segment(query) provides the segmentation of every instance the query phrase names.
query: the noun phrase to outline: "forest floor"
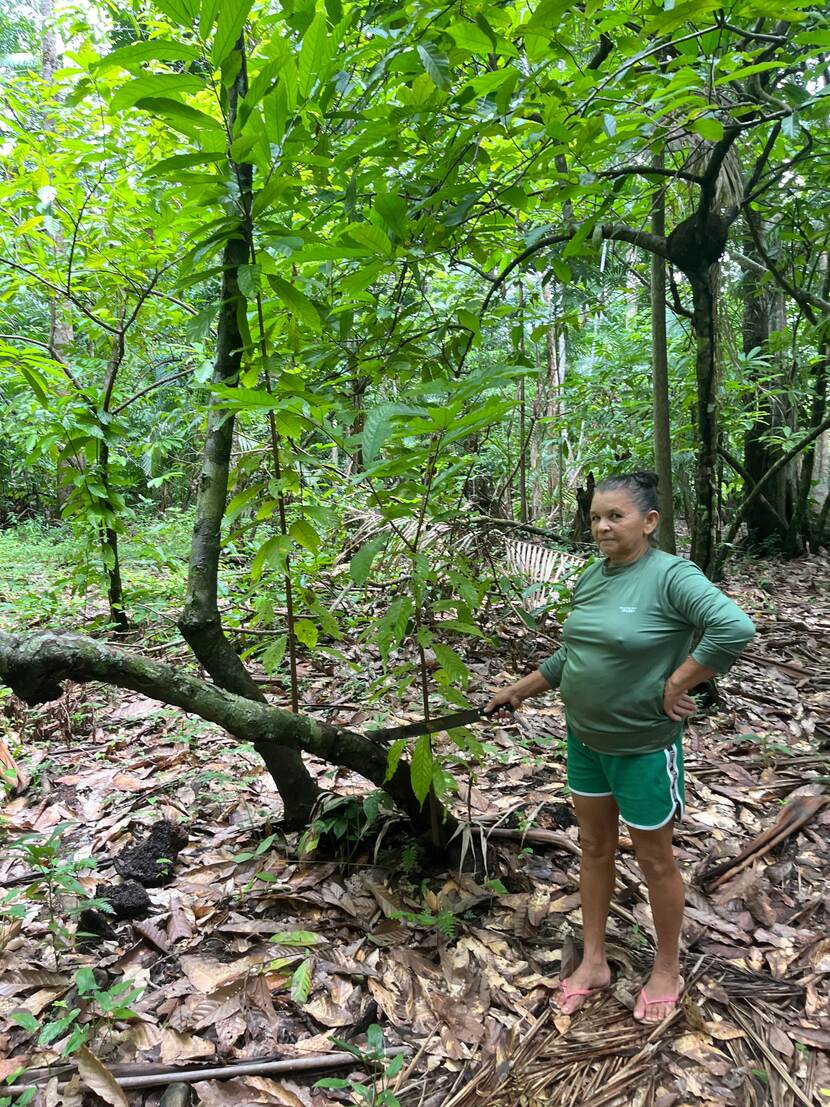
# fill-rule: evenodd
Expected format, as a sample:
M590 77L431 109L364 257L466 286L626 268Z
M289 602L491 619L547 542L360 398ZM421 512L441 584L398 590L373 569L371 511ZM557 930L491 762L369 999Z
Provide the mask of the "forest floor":
M166 1085L120 1090L113 1077L164 1079L164 1070L239 1065L234 1079L195 1078L191 1102L213 1107L277 1104L307 1107L358 1101L407 1107L538 1107L542 1105L786 1105L827 1103L830 1096L830 951L827 873L830 862L830 806L824 806L830 733L830 561L815 556L792 562L748 562L733 569L726 588L755 619L760 632L740 663L719 683L720 699L687 728L687 815L676 831L677 851L688 885L684 999L674 1018L657 1028L638 1025L630 1014L653 950L649 910L639 869L623 836L609 936L615 987L568 1018L551 1009L549 999L579 947L578 850L564 783L562 709L555 697L530 705L510 724L478 727L488 758L473 784L462 779L456 807L487 840L489 874L463 875L427 868L401 827L381 812L363 839L365 780L310 760L323 788L356 801L323 815L328 827L311 860L299 861L297 839L279 832L279 798L255 755L217 729L133 694L70 685L61 701L33 711L4 700L7 797L0 876L0 1080L25 1067L24 1081L49 1076L33 1102L51 1107L102 1104L159 1107ZM145 918L111 923L110 934L73 942L73 880L101 894L118 883L112 860L162 818L184 827L188 836L165 887L151 888ZM550 652L550 639L506 619L495 627L497 645L477 641L468 656L476 703ZM355 694L354 673L302 663L305 709L354 728L372 721ZM335 1070L303 1070L299 1064L350 1046L361 1054L378 1044L372 1024L380 1024L386 1047L405 1047L404 1061L389 1061L374 1094L354 1090L372 1079L360 1058ZM732 858L770 828L746 866L717 878L711 867ZM297 1066L283 1074L245 1071L251 1063L276 1058ZM389 703L392 721L409 721L421 712ZM494 822L528 834L512 841L491 832ZM322 1076L344 1080L343 1089L313 1089ZM86 1043L65 1062L60 1051L83 1036ZM329 859L336 835L349 861ZM369 669L380 662L366 645L358 647ZM9 626L14 605L0 607L0 621Z

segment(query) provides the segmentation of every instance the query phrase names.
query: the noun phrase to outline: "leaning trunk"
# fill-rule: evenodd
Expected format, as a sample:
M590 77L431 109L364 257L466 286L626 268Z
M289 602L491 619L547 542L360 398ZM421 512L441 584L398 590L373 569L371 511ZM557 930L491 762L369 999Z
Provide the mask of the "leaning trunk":
M218 572L222 522L226 506L234 420L214 407L209 413L192 540L186 600L179 622L180 630L202 666L221 688L264 704L265 698L223 633L217 601ZM232 387L238 383L244 342L238 319L246 306L238 284L239 267L248 263L251 246L241 217L237 230L229 235L223 251L223 272L220 313L218 321L213 383ZM304 765L299 751L254 738L253 742L274 779L284 805L285 822L298 827L307 824L319 790ZM231 127L238 101L246 92L246 72L243 55L240 71L229 94ZM250 165L235 166L240 190L239 200L244 206L251 192L252 170Z

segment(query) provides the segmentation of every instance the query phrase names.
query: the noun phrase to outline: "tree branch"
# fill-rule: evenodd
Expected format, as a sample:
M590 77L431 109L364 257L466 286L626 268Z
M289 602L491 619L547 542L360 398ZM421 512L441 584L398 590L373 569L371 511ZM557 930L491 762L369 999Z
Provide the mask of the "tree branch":
M73 295L68 295L66 290L57 285L28 268L5 257L0 257L0 264L4 264L22 273L47 287L54 292L67 299L94 323L110 333L117 334L118 328L114 327L98 317L77 298Z
M720 447L717 452L744 481L748 489L752 489L755 483L751 475L738 458L734 457L729 451ZM783 534L787 532L789 525L783 517L761 492L758 497L763 506L771 513Z
M790 283L773 265L767 264L763 265L751 258L736 250L730 248L729 255L740 267L747 271L762 275L770 274L787 294L803 307L814 308L823 313L830 314L830 301L818 295L807 290L800 289ZM815 323L815 317L810 321Z
M385 790L419 826L424 824L421 808L411 789L409 764L402 760L392 779L386 783L387 751L383 743L383 730L368 737L226 691L206 681L188 675L178 668L82 635L46 633L14 635L0 631L0 679L28 704L49 702L62 696L61 682L71 680L81 683L100 681L131 690L182 709L218 725L238 739L256 744L271 743L297 750L304 750L333 764L352 769Z
M729 530L721 545L716 562L716 569L720 568L728 556L729 548L734 541L749 506L760 496L764 486L787 464L830 427L830 417L827 417L798 443L781 456L775 464L764 473L740 505L736 512Z
M112 414L117 415L134 402L155 389L170 383L192 372L192 366L189 366L184 369L152 383L138 392L134 394L112 409Z
M678 169L645 165L631 165L600 172L595 175L601 178L615 178L628 175L656 176L681 179L699 185L703 185L703 177Z

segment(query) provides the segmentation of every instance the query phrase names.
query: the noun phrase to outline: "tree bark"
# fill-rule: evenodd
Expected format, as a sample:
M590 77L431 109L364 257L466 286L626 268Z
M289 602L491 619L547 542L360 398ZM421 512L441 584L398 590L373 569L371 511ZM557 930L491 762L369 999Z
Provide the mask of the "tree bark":
M214 406L209 413L192 539L186 598L178 626L196 657L218 686L264 705L264 696L222 631L217 601L217 591L222 519L226 508L234 419ZM250 246L243 210L251 191L252 166L243 164L235 167L239 184L240 217L237 231L229 234L223 250L221 303L218 321L213 383L233 386L238 383L244 344L240 320L244 316L245 302L238 285L238 269L250 260ZM284 748L253 736L252 740L273 778L283 801L286 824L297 827L306 825L319 792L297 749ZM241 40L238 48L243 52L239 73L229 92L229 128L232 133L238 100L245 95L247 85L245 61Z
M794 515L790 535L785 545L785 552L791 556L807 545L818 547L822 537L821 532L814 536L811 524L811 509L817 442L813 442L803 453ZM810 414L810 426L814 427L820 424L826 412L828 376L830 365L830 337L825 327L819 349L819 358L816 364L813 395ZM824 274L822 292L823 298L827 299L830 294L830 258L826 254L823 259Z
M660 548L671 554L676 554L671 438L671 430L665 300L666 290L666 259L653 252L650 256L651 325L652 337L653 419L655 469L659 479L661 509L657 537ZM660 187L655 193L652 201L651 228L653 234L661 237L665 235L665 193ZM654 161L661 168L663 160L662 155Z
M134 691L182 709L220 726L238 739L251 742L259 749L275 748L281 758L287 750L298 757L301 749L331 763L351 769L385 790L412 821L419 834L429 829L429 814L421 807L412 790L409 763L402 758L392 779L386 783L387 751L381 736L372 739L217 687L209 682L189 676L178 668L84 636L72 634L13 635L0 631L0 679L28 704L46 703L62 696L61 682L69 680L81 683L100 681Z
M719 415L715 309L715 292L718 269L713 266L707 270L688 274L692 292L693 314L692 323L696 346L695 370L697 390L697 433L698 437L695 478L696 506L692 531L691 559L709 576L714 569L716 546Z
M758 416L744 436L743 463L754 485L782 454L782 448L765 440L769 434L779 428L793 425L792 405L785 400L790 385L781 358L770 345L770 337L786 326L783 292L778 287L768 291L762 286L758 273L746 272L743 282L743 352L748 355L755 349L768 357L773 375L762 382L749 402L758 408ZM774 480L767 485L765 500L759 498L753 502L746 515L747 536L750 545L759 546L774 540L780 546L798 541L799 536L790 526L797 497L795 486L797 465L793 463L779 470ZM747 244L747 252L752 255L755 249L751 237ZM761 234L760 224L755 232Z

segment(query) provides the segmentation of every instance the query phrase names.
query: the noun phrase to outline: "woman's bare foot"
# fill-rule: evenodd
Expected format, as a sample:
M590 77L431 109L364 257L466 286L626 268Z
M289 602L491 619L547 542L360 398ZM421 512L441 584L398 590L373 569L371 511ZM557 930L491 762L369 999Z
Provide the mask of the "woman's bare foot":
M677 967L668 969L655 966L649 979L640 993L633 1014L635 1019L647 1024L656 1024L661 1022L675 1010L682 991L683 983Z
M554 1006L563 1014L570 1015L578 1011L592 994L607 987L611 981L611 971L607 962L589 963L583 960L575 971L561 982L552 1000Z

